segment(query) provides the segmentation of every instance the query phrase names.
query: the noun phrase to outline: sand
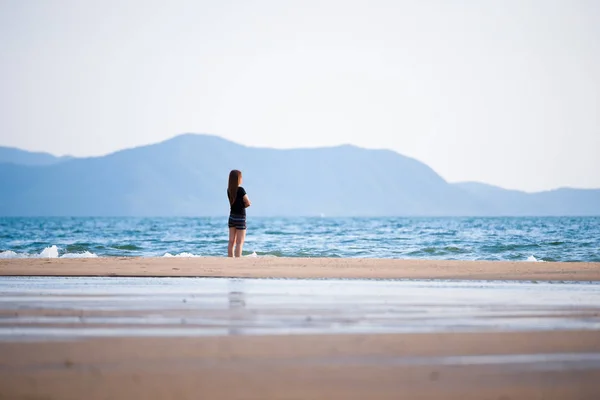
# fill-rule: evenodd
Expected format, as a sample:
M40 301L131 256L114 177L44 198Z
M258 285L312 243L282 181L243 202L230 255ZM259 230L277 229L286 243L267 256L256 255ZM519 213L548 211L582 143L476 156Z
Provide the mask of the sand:
M324 399L487 399L500 400L533 399L600 399L600 329L585 330L454 332L387 334L230 335L199 337L160 337L24 338L5 337L0 342L0 399ZM455 279L589 281L600 281L600 263L467 262L463 261L253 258L234 259L216 258L166 259L162 258L102 258L98 259L38 259L0 260L0 276L175 276L230 277ZM76 298L69 303L49 307L43 311L46 315L79 313ZM597 310L573 310L572 318L598 319ZM17 312L24 317L40 311L23 309ZM117 308L110 311L113 315L125 312Z
M401 279L456 279L479 280L517 280L600 281L600 263L579 262L575 263L551 262L462 261L373 259L321 258L250 258L230 259L223 257L176 258L131 258L52 259L10 259L0 260L0 276L160 276L233 277L262 278L272 277L283 278L378 278Z
M581 362L571 365L564 361L539 364L517 359L525 354L532 359L564 355L600 353L600 335L594 331L569 332L549 332L375 335L253 336L232 336L197 338L107 338L39 343L0 343L0 399L11 399L329 399L598 399L600 395L600 368L598 362L593 367Z

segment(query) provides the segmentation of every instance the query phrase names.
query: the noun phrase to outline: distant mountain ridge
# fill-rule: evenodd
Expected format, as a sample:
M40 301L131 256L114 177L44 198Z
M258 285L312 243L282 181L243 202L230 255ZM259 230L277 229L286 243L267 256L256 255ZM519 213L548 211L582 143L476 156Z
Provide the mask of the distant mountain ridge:
M42 166L54 164L74 158L69 156L57 157L48 153L40 152L31 152L13 148L0 146L0 163L11 163L19 165L36 166Z
M0 160L0 184L3 190L0 200L0 216L209 216L226 215L229 211L226 195L227 175L232 168L241 169L244 175L244 185L253 203L249 215L274 216L483 216L508 215L600 215L600 190L563 189L531 194L475 183L449 184L424 163L389 150L369 150L347 145L325 148L281 150L243 146L212 135L184 134L160 143L123 150L101 157L68 159L46 163L33 163L22 153L20 157L30 164Z
M522 191L505 189L492 185L475 182L461 182L453 184L489 205L492 210L493 214L517 216L546 215L574 215L578 216L599 215L600 203L600 189L584 189L560 188L541 192L529 193Z

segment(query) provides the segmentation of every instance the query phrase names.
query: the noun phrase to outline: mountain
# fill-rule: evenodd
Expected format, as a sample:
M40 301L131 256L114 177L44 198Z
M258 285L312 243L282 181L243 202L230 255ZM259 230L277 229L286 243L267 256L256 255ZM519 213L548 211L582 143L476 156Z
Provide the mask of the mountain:
M48 153L38 152L30 152L18 149L0 146L0 163L11 163L19 165L40 166L45 166L54 164L73 158L68 156L62 157L57 157Z
M528 193L516 190L507 190L496 186L475 182L463 182L453 184L464 190L490 207L493 215L525 216L529 215L562 216L600 215L600 189L581 189L563 188L535 193Z
M0 164L0 215L9 216L194 216L226 215L229 211L226 195L227 177L230 170L235 168L243 171L245 187L253 203L249 214L267 216L431 216L454 215L462 216L495 215L540 215L539 209L551 215L563 214L600 215L600 202L590 203L599 196L600 191L573 191L553 193L526 194L513 201L510 192L477 184L449 184L424 163L388 150L369 150L347 145L327 148L282 150L247 147L210 135L184 134L161 143L125 150L101 157L71 159L43 166ZM531 204L545 204L546 208L518 207L520 198L536 198Z

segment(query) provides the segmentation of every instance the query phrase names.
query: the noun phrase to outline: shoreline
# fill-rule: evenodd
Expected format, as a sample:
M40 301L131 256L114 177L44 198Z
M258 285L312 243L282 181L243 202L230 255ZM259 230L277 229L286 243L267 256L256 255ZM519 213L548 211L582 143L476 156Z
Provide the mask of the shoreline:
M54 276L145 277L210 277L233 278L362 279L424 279L469 280L551 281L600 281L600 262L549 262L434 260L412 259L334 258L249 258L233 259L224 257L169 258L118 257L99 258L57 259L52 258L0 259L0 276Z

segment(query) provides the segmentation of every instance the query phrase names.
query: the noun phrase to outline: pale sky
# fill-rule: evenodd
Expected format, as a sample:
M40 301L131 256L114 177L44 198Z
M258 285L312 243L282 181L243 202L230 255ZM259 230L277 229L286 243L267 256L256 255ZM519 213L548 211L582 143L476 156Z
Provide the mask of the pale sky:
M424 162L450 182L470 180L530 191L563 187L600 188L600 1L550 0L312 1L174 1L0 0L0 145L64 155L89 156L160 141L184 132L209 133L246 145L279 148L318 147L348 143L367 148L388 148Z

